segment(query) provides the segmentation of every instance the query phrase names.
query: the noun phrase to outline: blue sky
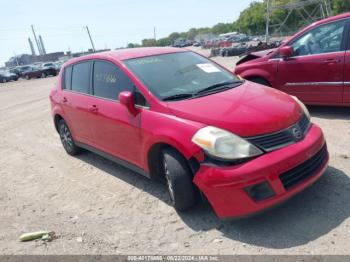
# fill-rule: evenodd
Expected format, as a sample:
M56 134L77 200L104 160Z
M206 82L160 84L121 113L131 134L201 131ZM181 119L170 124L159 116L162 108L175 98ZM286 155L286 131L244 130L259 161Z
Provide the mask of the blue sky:
M33 38L30 27L31 23L35 27L37 36L42 35L47 52L64 51L70 50L74 52L91 48L89 40L84 26L89 25L96 49L121 47L130 42L140 43L143 38L153 38L153 28L156 27L157 38L165 37L171 33L185 31L193 27L200 27L211 26L219 22L231 22L238 18L240 12L254 0L98 0L67 0L53 1L33 0L29 1L17 0L0 0L1 11L0 22L0 66L14 54L30 53L27 37Z

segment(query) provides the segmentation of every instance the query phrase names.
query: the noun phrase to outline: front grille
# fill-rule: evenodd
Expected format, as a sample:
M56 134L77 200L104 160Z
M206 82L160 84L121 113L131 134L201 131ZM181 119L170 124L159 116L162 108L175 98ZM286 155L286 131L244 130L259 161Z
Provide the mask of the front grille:
M326 159L328 155L326 144L318 153L308 160L296 167L280 175L280 179L282 183L286 190L287 190L300 183L307 179L315 174L326 160Z
M247 138L248 141L253 144L267 152L275 150L285 146L299 141L303 139L311 124L309 118L304 114L300 120L294 125L284 130L271 134L259 136L255 137Z

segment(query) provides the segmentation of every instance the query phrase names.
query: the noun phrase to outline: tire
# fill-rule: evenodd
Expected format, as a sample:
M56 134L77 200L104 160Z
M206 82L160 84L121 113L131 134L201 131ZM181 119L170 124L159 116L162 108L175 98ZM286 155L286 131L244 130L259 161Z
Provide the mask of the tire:
M42 73L41 74L41 78L46 78L47 74L44 72Z
M192 182L192 175L186 159L175 150L171 148L168 148L163 151L163 170L169 193L171 202L174 207L177 211L183 211L187 210L192 207L196 204L197 195L197 191L195 187Z
M25 75L25 78L26 80L30 80L30 76L29 75Z
M5 79L4 77L1 82L4 83L8 82L7 81L6 77Z
M66 123L63 119L61 119L58 124L58 130L60 137L60 139L65 150L69 155L76 155L80 152L80 148L77 146L76 146L70 131L67 124Z
M249 81L263 85L270 87L271 87L271 85L268 81L264 79L259 77L254 77L256 78L252 78L248 79Z

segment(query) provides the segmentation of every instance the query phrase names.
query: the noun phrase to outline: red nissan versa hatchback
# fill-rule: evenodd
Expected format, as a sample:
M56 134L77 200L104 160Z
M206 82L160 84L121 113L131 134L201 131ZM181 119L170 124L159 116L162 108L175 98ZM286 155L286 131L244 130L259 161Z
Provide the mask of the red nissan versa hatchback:
M194 52L175 48L135 48L90 55L72 60L63 65L57 85L50 94L54 123L67 153L73 155L78 153L80 148L88 149L128 167L147 177L164 179L167 183L171 201L177 210L186 210L194 205L198 196L204 194L220 219L247 215L275 205L296 194L317 180L325 170L328 162L328 154L325 140L321 130L317 125L311 123L308 111L299 100L274 89L239 79L226 69Z
M273 87L297 97L306 104L323 105L350 106L350 13L346 13L341 15L322 20L311 25L300 32L288 40L277 49L264 51L250 54L239 61L235 69L235 73L248 80Z

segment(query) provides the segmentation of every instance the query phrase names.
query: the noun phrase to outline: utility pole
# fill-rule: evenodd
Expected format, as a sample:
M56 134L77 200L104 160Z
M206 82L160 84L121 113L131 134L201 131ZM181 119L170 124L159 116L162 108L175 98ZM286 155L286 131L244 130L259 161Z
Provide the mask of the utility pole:
M266 22L266 29L265 42L267 43L269 38L269 34L270 20L271 11L270 8L270 1L272 0L267 0L267 4L266 19L267 19Z
M42 52L37 38L35 32L33 25L31 25L32 30L36 44L38 49L39 55L42 55Z
M93 42L90 32L88 26L86 26L86 28L90 41L92 46L93 52L95 52L95 48Z

